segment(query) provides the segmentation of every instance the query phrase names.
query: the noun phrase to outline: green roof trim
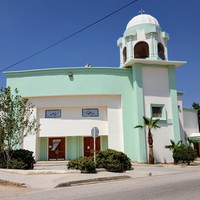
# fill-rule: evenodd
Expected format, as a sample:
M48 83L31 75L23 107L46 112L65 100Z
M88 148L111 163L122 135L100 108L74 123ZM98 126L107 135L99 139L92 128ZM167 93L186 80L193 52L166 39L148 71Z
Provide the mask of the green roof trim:
M6 71L2 73L8 78L16 77L20 77L34 76L53 75L62 75L66 74L67 76L67 73L72 72L75 74L84 73L108 73L108 74L113 72L117 73L126 72L130 73L131 70L129 68L129 70L121 68L115 67L75 67L71 68L54 68L38 69L30 70L12 71Z
M200 142L200 136L192 136L194 137L189 137L192 141L196 142Z

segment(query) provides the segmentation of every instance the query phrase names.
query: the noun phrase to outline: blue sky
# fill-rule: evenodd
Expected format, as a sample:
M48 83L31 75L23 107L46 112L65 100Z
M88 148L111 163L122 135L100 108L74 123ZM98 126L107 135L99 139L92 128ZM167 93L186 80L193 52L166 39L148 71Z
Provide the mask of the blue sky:
M176 73L177 77L177 90L184 92L184 106L190 108L193 102L200 103L199 81L200 67L200 57L199 53L200 41L200 14L199 9L200 5L200 1L196 0L138 0L137 2L94 26L54 47L32 58L9 69L8 71L43 68L70 67L81 67L89 63L97 67L119 67L119 49L116 42L118 38L122 36L128 21L133 17L137 15L139 10L144 9L145 13L154 16L159 22L163 30L169 33L170 37L168 44L168 48L169 60L182 61L187 61L187 64L177 69ZM0 70L7 67L32 54L66 37L125 5L133 0L0 0ZM0 86L6 87L6 80L3 74L0 72Z

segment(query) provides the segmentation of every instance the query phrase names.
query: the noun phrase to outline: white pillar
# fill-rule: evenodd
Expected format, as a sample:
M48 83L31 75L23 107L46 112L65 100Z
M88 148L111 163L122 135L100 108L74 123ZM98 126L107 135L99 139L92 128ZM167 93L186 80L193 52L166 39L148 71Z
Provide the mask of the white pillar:
M150 33L150 45L149 49L150 53L149 51L150 57L151 58L155 57L154 56L154 46L153 33Z
M168 60L168 54L167 41L169 40L165 39L164 38L165 45L164 46L164 50L165 60Z
M129 60L133 59L133 44L132 46L133 40L133 36L131 35L127 37L126 36L127 48L127 60Z
M119 44L120 56L120 67L124 66L123 65L123 54L122 43Z
M154 43L154 55L157 60L158 57L158 44L157 40L156 36L157 38L157 33L153 33L154 35L154 39L153 37Z
M122 122L122 113L121 109L116 108L112 107L108 107L107 113L108 127L108 148L117 150L118 151L124 151L124 141L123 137Z

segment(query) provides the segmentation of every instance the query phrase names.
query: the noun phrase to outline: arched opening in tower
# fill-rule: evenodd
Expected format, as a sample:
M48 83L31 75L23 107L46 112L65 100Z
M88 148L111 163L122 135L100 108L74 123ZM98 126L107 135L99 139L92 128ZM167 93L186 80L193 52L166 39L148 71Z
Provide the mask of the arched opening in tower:
M127 58L127 51L126 47L124 47L123 52L123 64L126 62Z
M134 58L141 58L143 59L149 57L149 45L145 42L139 42L135 45L134 50Z
M162 58L160 59L165 60L164 48L162 44L160 43L158 43L158 54L159 58Z

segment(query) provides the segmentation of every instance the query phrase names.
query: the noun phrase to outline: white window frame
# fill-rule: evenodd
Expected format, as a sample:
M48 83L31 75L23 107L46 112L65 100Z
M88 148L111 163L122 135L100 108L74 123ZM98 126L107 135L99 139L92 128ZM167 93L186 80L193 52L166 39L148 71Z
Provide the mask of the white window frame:
M166 115L166 109L164 104L150 104L150 111L151 115L153 118L154 119L167 120ZM157 107L161 108L161 116L159 117L153 117L153 107Z

